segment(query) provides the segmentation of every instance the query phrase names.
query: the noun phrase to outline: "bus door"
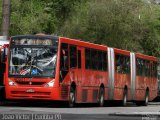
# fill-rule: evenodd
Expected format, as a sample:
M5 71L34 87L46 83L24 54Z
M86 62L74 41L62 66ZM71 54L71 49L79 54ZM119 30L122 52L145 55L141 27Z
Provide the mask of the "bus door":
M61 44L60 57L60 82L61 84L64 80L65 78L66 80L66 77L69 71L69 67L68 63L69 65L68 56L68 44L64 43Z
M83 77L84 73L83 72L84 67L83 60L84 62L83 58L84 50L82 47L77 47L77 73L76 71L77 75L77 101L81 101L82 96L81 98L82 92L81 94L82 90L82 86L81 88L83 81Z
M82 55L83 49L79 47L77 49L77 55L78 53L77 58L77 74L78 72L77 77L77 84L80 85L81 85L82 81L82 70L83 66L82 61Z

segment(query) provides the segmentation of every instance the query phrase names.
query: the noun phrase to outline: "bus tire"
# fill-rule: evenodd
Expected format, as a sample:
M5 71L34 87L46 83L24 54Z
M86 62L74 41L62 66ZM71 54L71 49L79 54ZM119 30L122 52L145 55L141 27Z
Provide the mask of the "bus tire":
M150 91L146 90L145 98L143 102L143 106L147 106L149 101L149 92Z
M103 107L104 105L104 88L102 87L100 87L99 96L99 104L98 102L99 106L99 107Z
M123 97L122 102L122 106L124 106L124 108L127 104L127 89L124 89Z
M74 107L75 105L75 94L76 90L72 87L70 88L69 99L69 107Z

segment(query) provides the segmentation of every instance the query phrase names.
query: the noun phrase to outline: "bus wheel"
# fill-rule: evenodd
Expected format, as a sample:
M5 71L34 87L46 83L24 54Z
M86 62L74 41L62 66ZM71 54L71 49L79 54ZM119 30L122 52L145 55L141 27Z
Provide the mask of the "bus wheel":
M69 107L74 107L75 105L75 88L74 90L72 86L70 89L69 100Z
M103 107L104 105L104 88L100 87L99 100L99 107Z
M144 106L147 106L149 101L149 91L147 90L145 95L145 99L143 103Z
M122 106L126 106L127 104L127 89L124 89L123 98L122 102Z

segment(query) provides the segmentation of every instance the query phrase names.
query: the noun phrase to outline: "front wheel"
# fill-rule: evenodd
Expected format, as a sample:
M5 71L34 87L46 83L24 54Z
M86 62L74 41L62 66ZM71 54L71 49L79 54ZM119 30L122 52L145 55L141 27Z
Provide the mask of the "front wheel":
M71 86L69 97L69 107L74 107L75 105L75 88L74 90Z

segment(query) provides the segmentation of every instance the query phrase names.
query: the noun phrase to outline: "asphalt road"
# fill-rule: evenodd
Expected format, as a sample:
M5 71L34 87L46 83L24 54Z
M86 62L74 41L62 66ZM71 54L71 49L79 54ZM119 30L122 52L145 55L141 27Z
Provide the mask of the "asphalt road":
M0 108L0 120L160 120L160 103L150 103L149 106L141 106L137 107L137 106L131 103L126 107L124 107L112 105L105 107L98 107L97 108L95 104L81 104L74 108L69 108L65 107L61 104L57 105L57 104L44 103L44 102L39 103L35 102L25 101L26 102L17 103L13 102L1 105Z

